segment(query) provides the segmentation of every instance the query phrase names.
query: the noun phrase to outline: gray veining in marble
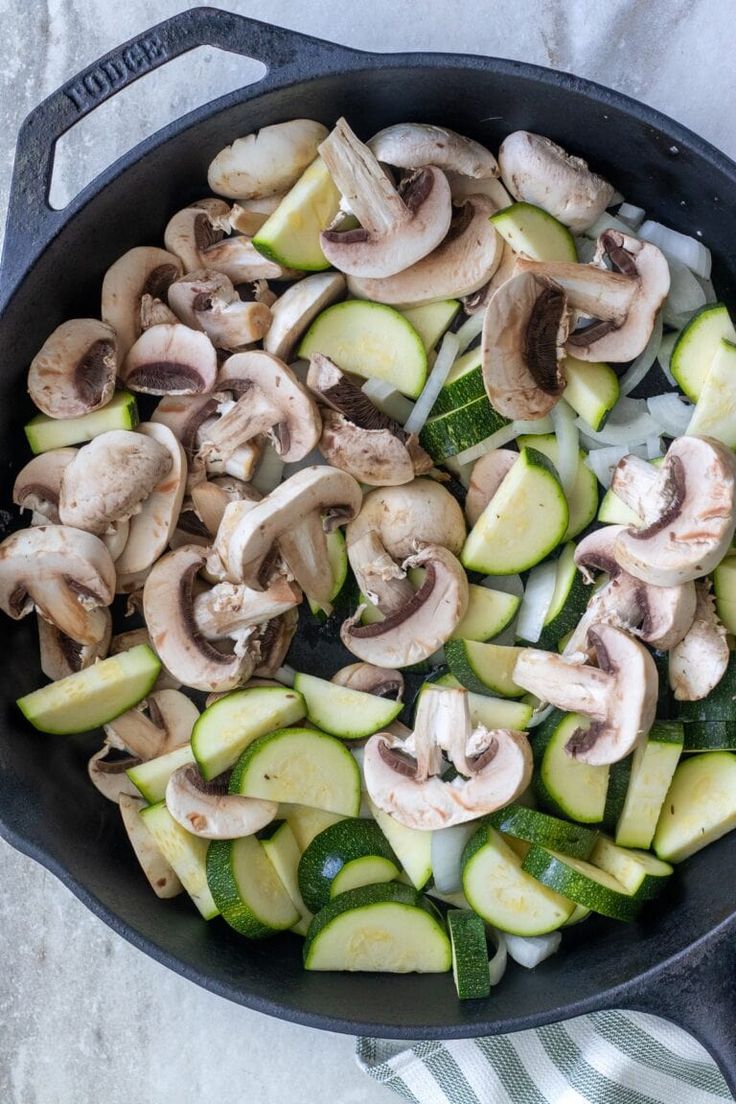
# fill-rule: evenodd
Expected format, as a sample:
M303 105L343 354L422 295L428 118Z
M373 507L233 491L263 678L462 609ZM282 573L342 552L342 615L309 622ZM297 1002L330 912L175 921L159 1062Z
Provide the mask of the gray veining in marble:
M0 1103L8 1104L208 1104L230 1099L266 1104L388 1104L395 1096L364 1078L352 1062L352 1040L274 1021L227 1003L173 975L112 934L48 873L0 842L0 954ZM672 115L736 156L736 121L730 108L736 88L733 66L733 0L448 0L270 0L269 4L232 0L219 6L370 50L442 50L506 56L553 66L611 85ZM190 5L173 0L0 0L0 209L7 201L14 137L21 119L40 99L98 56L159 20ZM165 68L127 92L124 107L99 111L59 149L55 197L69 195L108 162L169 119L256 74L240 60L204 48L194 59Z

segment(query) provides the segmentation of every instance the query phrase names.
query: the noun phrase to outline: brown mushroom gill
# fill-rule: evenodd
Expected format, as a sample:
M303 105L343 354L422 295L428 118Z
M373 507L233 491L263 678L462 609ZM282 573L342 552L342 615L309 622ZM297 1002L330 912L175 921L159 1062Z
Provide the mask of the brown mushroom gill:
M115 354L115 348L113 343L105 340L96 340L77 363L74 372L74 385L81 401L91 408L99 405L109 387L109 365Z
M659 488L659 495L665 505L663 511L647 526L640 528L631 528L630 533L631 537L643 540L650 538L665 529L680 514L687 495L687 480L685 468L679 456L671 455L664 473L664 482Z
M529 316L526 332L526 358L529 369L539 387L549 395L560 395L564 389L564 383L558 370L557 341L561 323L566 309L566 302L564 293L560 287L548 287L538 296Z
M197 371L189 365L175 361L153 361L133 370L127 377L126 382L133 389L144 388L155 393L161 391L170 390L197 392L201 387L202 379Z
M358 638L367 639L373 637L381 636L400 625L414 615L424 604L429 598L435 588L437 581L435 564L431 560L427 560L425 565L425 576L421 586L415 591L405 605L389 614L381 621L366 625L354 625L351 630L351 636Z
M378 744L378 752L382 760L393 770L397 773L406 777L415 778L417 773L417 761L404 751L397 747L388 744L385 740L381 740Z

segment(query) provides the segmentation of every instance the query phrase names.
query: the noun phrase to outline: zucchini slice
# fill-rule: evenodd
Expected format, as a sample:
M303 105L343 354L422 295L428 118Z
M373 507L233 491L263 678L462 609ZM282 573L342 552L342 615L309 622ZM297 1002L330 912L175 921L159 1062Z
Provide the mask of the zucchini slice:
M463 639L482 642L490 640L507 628L517 614L521 601L519 596L471 583L469 587L469 596L468 607L465 615L457 627L451 639Z
M128 391L118 391L106 406L76 418L60 419L52 418L41 414L34 417L25 425L25 433L30 447L35 455L55 449L84 443L104 432L117 429L134 429L139 421L135 396Z
M296 803L290 804L286 803L281 806L279 814L284 816L295 837L301 854L309 845L316 836L332 825L343 819L342 815Z
M623 759L611 764L609 771L609 780L602 824L603 829L612 833L616 831L617 824L624 808L632 772L632 754Z
M308 931L304 947L304 969L318 971L351 971L401 973L441 973L450 970L452 960L450 944L436 909L411 887L398 883L386 883L361 887L341 894L332 900L315 916Z
M150 804L154 804L163 800L169 779L175 770L190 763L194 762L194 755L190 744L186 744L156 758L140 763L126 771L127 776L136 787L144 799Z
M480 346L465 353L455 361L431 411L433 417L448 413L486 395L482 372L482 356Z
M736 555L731 554L724 558L713 573L713 586L716 602L717 615L729 633L736 633Z
M458 998L462 1000L488 997L491 988L485 927L482 919L469 909L451 909L447 914L447 921L451 944L453 975Z
M712 362L722 339L736 343L736 333L726 305L716 303L705 307L694 316L682 330L673 348L670 361L670 371L685 395L694 402L698 401Z
M647 849L651 846L660 813L683 749L683 725L671 722L658 722L651 730L645 743L638 746L631 757L630 779L615 831L615 842L621 847Z
M469 640L448 640L444 647L445 659L452 674L468 690L481 694L490 693L501 697L514 698L520 697L526 692L513 681L512 673L521 648L482 643Z
M568 355L564 360L562 370L567 382L562 396L576 412L595 432L601 429L619 398L620 392L619 380L615 372L608 364L601 362L584 362Z
M575 545L570 541L563 548L557 561L555 586L552 597L538 641L532 646L544 650L561 650L563 640L577 625L587 606L591 593L575 563Z
M578 258L574 239L569 229L543 209L526 202L515 202L490 217L491 223L514 252L533 260L551 262L577 262Z
M673 872L673 867L646 851L627 849L619 846L605 836L599 836L590 858L592 864L610 874L637 900L647 900L657 896L663 887L666 880Z
M258 737L300 720L305 714L305 704L301 695L294 689L268 686L251 688L233 692L218 700L203 711L193 728L191 742L193 752L203 778L210 780L233 766L248 745Z
M716 721L708 722L688 721L683 723L683 734L684 738L682 750L689 753L724 750L729 751L736 751L736 720L730 721Z
M565 714L555 710L532 734L532 746L536 766L534 788L539 801L553 813L586 824L598 824L603 820L609 779L609 767L589 765L566 754L566 745L574 731L587 723L583 716L576 714Z
M330 899L342 893L367 885L384 883L393 881L399 877L401 873L400 869L394 861L375 855L368 855L351 860L344 865L335 877L330 890Z
M400 870L395 856L378 824L370 820L358 818L347 818L336 823L315 837L301 856L298 871L299 887L303 898L309 909L316 913L338 892L374 882L390 881L398 877ZM373 867L364 864L360 869L368 879L361 882L358 864L368 859L379 860ZM339 876L344 874L341 890ZM372 877L376 872L385 876Z
M208 920L219 914L219 909L212 896L207 881L206 860L209 841L190 834L174 820L163 801L141 810L140 815L160 851L173 869L204 919Z
M705 699L697 701L678 701L673 703L679 720L707 722L717 721L724 722L732 721L734 716L734 703L736 699L736 652L732 652L729 658L728 666L722 678Z
M301 853L296 837L286 820L272 822L259 836L263 849L268 857L299 915L299 921L291 928L298 934L305 935L312 916L301 895L298 882L298 870Z
M489 695L468 692L468 705L473 726L482 725L490 729L499 728L526 729L532 716L534 706L526 699L518 701L494 697ZM420 690L420 695L428 688L439 685L460 688L462 684L449 672L432 682L425 683Z
M346 580L348 572L348 561L346 545L344 534L339 527L326 534L326 544L328 560L332 569L332 577L333 581L329 601L333 602L341 592ZM327 612L315 599L307 596L311 612L315 616L324 620Z
M580 449L575 481L567 497L569 512L568 526L564 539L570 540L576 536L594 520L598 507L598 486L596 476L585 463L587 456L584 450ZM524 434L517 439L519 448L528 447L533 448L544 455L556 466L558 458L558 444L555 434L530 436Z
M432 832L419 830L407 827L394 820L391 816L378 808L369 798L368 801L369 809L380 829L414 887L419 890L425 886L432 874L431 848Z
M361 796L360 773L355 760L346 746L333 737L315 729L299 728L286 728L260 736L247 747L234 767L229 786L230 792L273 801L304 804L347 816L358 816Z
M676 863L682 861L721 837L736 827L736 755L729 752L708 752L685 759L678 765L661 811L654 838L653 849L661 860Z
M293 927L300 919L298 911L277 873L261 843L254 835L230 840L215 840L211 842L207 852L206 866L208 886L224 920L235 930L249 938L258 939Z
M418 333L427 354L433 349L451 325L460 308L460 301L453 299L449 299L401 309L400 312Z
M321 271L331 267L320 248L320 233L329 226L339 211L340 193L321 158L317 158L305 171L253 238L253 245L264 256L282 266L303 271Z
M566 821L519 804L512 804L491 814L488 818L489 823L499 831L509 836L532 843L538 843L551 849L583 859L589 858L598 838L597 831Z
M584 860L564 855L533 843L522 864L523 870L544 885L560 894L603 915L622 921L632 921L636 916L641 905L614 876Z
M736 344L726 339L721 339L701 388L699 396L687 429L687 435L708 436L721 441L730 448L736 447Z
M479 443L504 426L508 424L507 420L494 409L485 395L442 414L431 414L420 432L420 444L436 462L441 462Z
M297 673L293 686L304 698L307 719L323 731L342 739L357 739L369 736L386 728L401 712L404 703L351 689L311 675Z

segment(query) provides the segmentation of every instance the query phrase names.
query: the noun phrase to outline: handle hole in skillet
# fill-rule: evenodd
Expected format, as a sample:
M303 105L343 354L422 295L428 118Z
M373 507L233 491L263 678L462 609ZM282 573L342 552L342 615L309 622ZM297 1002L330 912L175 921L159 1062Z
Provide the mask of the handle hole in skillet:
M64 209L88 183L138 143L183 115L223 95L261 80L267 71L264 63L209 46L201 46L143 76L133 84L121 90L73 126L56 144L52 178L49 193L49 205L56 210Z

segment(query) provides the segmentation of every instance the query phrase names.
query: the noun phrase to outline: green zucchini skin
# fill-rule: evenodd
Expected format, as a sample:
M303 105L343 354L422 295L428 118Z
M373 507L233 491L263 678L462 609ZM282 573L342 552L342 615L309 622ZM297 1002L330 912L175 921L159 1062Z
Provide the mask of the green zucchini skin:
M734 716L734 703L736 699L736 654L732 651L727 668L722 678L706 698L699 701L672 701L672 710L675 715L674 719L685 721L712 722L730 722Z
M518 804L512 804L489 815L488 820L494 827L503 833L531 843L536 843L575 857L586 859L590 856L598 838L597 831Z
M544 884L574 901L610 918L627 922L635 919L641 904L625 891L623 886L605 872L584 861L550 851L534 843L530 848L522 864L522 869Z
M736 720L728 721L687 721L683 723L683 730L684 736L683 751L693 753L711 751L736 751Z
M453 972L457 994L460 1000L486 998L490 992L490 979L485 929L482 919L470 909L451 909L446 915L452 950Z
M298 874L300 890L305 903L312 913L316 913L330 901L332 882L346 864L362 857L376 856L394 863L399 872L400 864L386 838L376 822L362 818L346 818L329 827L315 837L301 856Z

